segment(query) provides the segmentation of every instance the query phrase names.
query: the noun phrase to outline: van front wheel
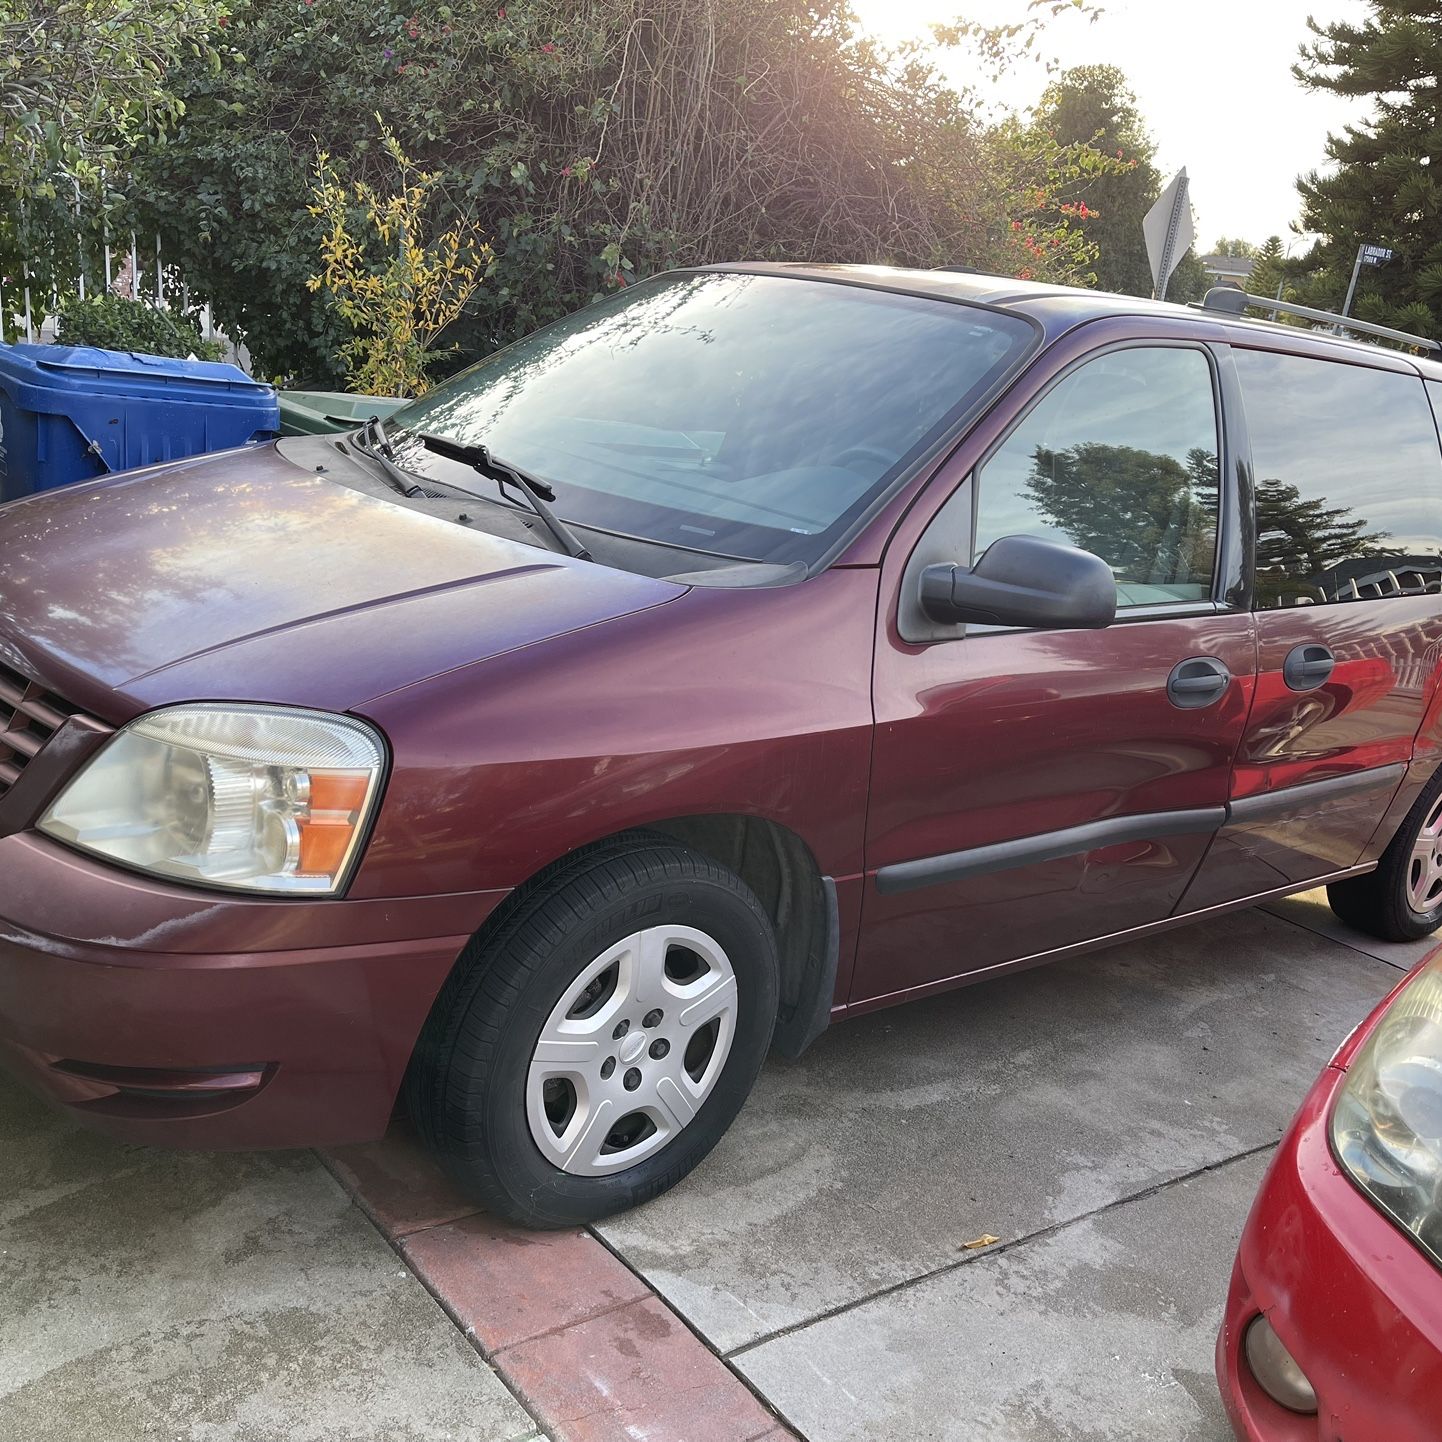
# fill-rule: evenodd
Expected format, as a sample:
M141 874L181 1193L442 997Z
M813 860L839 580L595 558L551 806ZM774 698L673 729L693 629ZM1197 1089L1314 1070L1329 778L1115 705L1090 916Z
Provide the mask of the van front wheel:
M744 1103L769 1047L776 1012L777 963L774 933L763 907L741 879L720 865L659 835L637 834L558 863L535 884L495 934L464 959L434 1009L412 1068L408 1097L418 1127L459 1182L488 1209L528 1226L558 1227L588 1223L654 1197L684 1177L718 1142Z

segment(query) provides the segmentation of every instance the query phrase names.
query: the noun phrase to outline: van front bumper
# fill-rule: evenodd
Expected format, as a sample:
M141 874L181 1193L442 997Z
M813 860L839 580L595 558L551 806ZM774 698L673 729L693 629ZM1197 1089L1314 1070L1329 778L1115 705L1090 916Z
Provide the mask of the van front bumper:
M0 839L0 1060L25 1083L89 1125L134 1143L213 1149L328 1145L375 1139L385 1130L420 1028L461 950L506 892L379 900L278 901L185 890L93 862L30 832Z

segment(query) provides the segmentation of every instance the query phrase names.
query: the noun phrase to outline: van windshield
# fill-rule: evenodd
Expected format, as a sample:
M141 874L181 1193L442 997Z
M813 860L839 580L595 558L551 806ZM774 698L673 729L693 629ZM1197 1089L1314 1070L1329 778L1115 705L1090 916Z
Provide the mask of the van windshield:
M1029 322L974 306L793 277L728 273L682 273L658 278L558 322L486 359L399 411L386 424L406 468L442 477L458 463L439 458L414 440L423 433L477 446L547 483L555 492L554 510L570 522L632 537L745 560L779 563L816 560L1022 356L1034 341Z

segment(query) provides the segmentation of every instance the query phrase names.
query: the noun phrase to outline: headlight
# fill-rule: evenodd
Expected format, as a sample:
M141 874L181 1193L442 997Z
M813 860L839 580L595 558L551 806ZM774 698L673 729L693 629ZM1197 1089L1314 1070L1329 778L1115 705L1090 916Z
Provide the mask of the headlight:
M1441 954L1418 972L1380 1019L1350 1065L1331 1119L1332 1144L1337 1158L1361 1188L1442 1265L1442 963Z
M198 885L275 893L333 894L343 885L373 807L383 767L383 745L371 727L352 719L310 711L254 706L199 704L166 708L142 717L117 733L61 794L39 824L43 832L73 846L150 873Z

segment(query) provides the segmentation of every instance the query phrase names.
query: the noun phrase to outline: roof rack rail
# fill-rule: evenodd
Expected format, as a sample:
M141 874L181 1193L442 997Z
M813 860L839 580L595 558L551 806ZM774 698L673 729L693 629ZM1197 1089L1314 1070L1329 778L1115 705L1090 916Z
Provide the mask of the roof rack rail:
M1271 312L1274 316L1280 313L1307 319L1435 352L1442 352L1442 342L1421 336L1313 308L1252 295L1232 286L1215 286L1208 290L1198 308L1240 316L1249 308L1253 307Z

